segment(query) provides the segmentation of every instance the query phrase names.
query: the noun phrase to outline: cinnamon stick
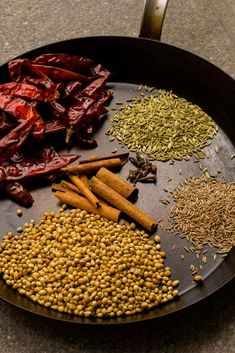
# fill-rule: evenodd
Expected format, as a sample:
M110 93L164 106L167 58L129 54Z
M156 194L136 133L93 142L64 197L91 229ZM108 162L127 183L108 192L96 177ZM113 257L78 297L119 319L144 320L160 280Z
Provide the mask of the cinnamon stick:
M98 161L110 159L119 158L121 159L121 162L122 166L126 163L128 162L129 155L128 151L127 153L117 154L116 154L114 158L114 155L110 155L102 157L98 156L99 155L94 155L88 158L89 159L79 160L79 164L81 164L90 163L90 162L95 160Z
M100 202L97 198L91 191L81 180L78 176L71 174L68 175L71 180L78 188L81 193L90 201L93 206L97 208L100 206Z
M63 203L78 208L82 210L86 210L87 212L99 215L108 219L114 222L118 222L120 215L121 211L105 204L101 203L101 207L98 209L91 204L89 200L88 200L84 197L77 194L71 191L64 192L56 191L54 195Z
M60 184L54 183L52 185L52 189L58 191L66 192L67 190L67 188Z
M121 166L121 159L119 158L114 158L112 159L106 159L98 161L91 162L77 165L73 165L62 168L62 171L69 172L77 172L83 174L85 174L97 171L98 170L102 167L104 167L108 169L116 168Z
M73 191L79 194L81 194L80 189L79 191L78 187L71 183L65 180L61 180L61 185L68 190L68 189Z
M109 186L105 184L96 177L92 177L90 181L91 190L96 194L129 216L142 226L150 231L154 231L157 227L157 222L148 215L143 211L119 194Z
M129 198L131 197L136 198L138 195L138 189L116 174L112 173L112 172L105 168L102 168L97 172L96 177L117 192L119 194L125 198Z
M85 174L81 174L80 177L81 180L87 188L89 188L89 184L87 176Z

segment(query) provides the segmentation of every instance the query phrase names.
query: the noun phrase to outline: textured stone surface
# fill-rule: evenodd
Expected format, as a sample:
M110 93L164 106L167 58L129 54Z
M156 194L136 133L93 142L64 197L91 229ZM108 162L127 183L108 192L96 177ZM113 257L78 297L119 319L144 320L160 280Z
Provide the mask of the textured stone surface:
M50 1L46 0L11 0L1 0L1 14L0 59L1 63L32 48L56 41L83 36L106 34L126 35L137 36L143 8L143 0L114 0L110 1L100 0L65 0ZM169 43L191 51L211 61L235 77L234 55L235 51L235 26L234 22L235 4L234 0L226 0L222 2L218 0L213 1L207 0L171 0L169 4L163 31L162 40Z
M77 327L54 322L36 317L0 300L0 353L35 353L39 352L56 353L128 352L195 353L235 353L235 307L234 303L235 281L201 303L175 315L159 320L131 326L117 327ZM137 36L143 7L143 0L114 0L110 1L98 0L10 0L1 0L0 24L0 64L35 47L60 40L82 36L106 34L126 35ZM162 40L169 43L191 51L211 61L222 68L226 72L235 77L235 0L214 1L208 0L171 0L169 6L164 26Z

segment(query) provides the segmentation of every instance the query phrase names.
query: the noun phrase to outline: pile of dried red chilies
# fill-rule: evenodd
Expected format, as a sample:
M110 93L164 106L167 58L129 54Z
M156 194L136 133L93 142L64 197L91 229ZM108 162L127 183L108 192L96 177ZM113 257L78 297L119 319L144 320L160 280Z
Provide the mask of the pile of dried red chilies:
M22 184L26 178L41 175L48 175L78 158L76 155L58 155L53 147L44 144L48 134L64 131L65 139L67 143L73 140L90 148L96 147L97 143L91 136L98 124L100 116L108 111L105 105L113 93L105 87L110 73L107 69L91 60L77 55L59 54L43 54L31 60L22 58L13 60L8 64L9 74L12 81L0 85L0 185L4 187L8 195L18 203L27 207L31 205L34 200ZM24 148L30 139L36 143L35 158L24 153Z

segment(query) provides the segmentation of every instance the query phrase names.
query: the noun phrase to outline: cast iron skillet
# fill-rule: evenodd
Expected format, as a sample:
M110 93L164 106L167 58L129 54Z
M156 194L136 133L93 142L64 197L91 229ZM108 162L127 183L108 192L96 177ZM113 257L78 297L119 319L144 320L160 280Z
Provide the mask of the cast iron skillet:
M172 90L177 94L201 106L220 126L219 132L208 149L212 157L201 162L211 172L220 169L225 180L232 181L234 173L234 162L230 157L234 153L235 137L234 131L235 125L235 84L234 80L214 65L199 57L188 52L152 39L105 36L73 39L45 46L26 53L23 57L30 58L43 53L56 52L77 54L89 57L106 66L113 74L109 85L114 91L114 98L111 104L113 106L117 101L121 102L136 95L140 84ZM203 271L204 284L195 286L192 282L192 278L189 268L192 263L196 266L200 264L194 255L185 253L183 247L187 242L160 228L158 232L162 239L162 247L168 254L167 262L173 269L172 277L180 279L181 283L179 299L164 306L133 316L109 319L81 318L47 309L32 302L7 286L4 281L0 279L0 297L8 302L35 314L54 319L81 324L122 324L158 318L185 308L199 301L213 293L234 277L235 273L235 248L225 259L219 258L214 262L211 254L214 250L209 247L207 256L208 260ZM167 210L173 205L165 206L158 201L164 194L163 187L170 187L166 180L167 176L173 179L170 185L171 189L178 185L186 176L193 175L197 176L202 174L198 164L192 161L176 162L174 166L169 166L169 163L158 163L158 186L140 185L140 195L138 205L144 209L155 218L163 218L163 224L167 226ZM1 212L0 217L1 235L18 227L32 219L38 221L42 213L47 210L58 210L56 199L52 196L49 185L33 185L32 193L36 201L31 209L25 210L22 219L16 216L17 205L7 200L1 200ZM167 0L146 0L140 36L160 40L161 28L167 3ZM119 146L109 142L105 132L110 123L106 120L103 127L98 131L95 137L100 145L95 152L106 156L115 147L124 152ZM2 82L9 80L7 72L7 63L0 68L0 76ZM131 165L127 164L123 169L121 173L125 178ZM79 151L85 158L94 151ZM219 155L214 153L215 144L219 147ZM177 245L175 252L171 249L173 244ZM180 257L183 252L185 256L184 262ZM79 148L74 147L72 152L76 152Z

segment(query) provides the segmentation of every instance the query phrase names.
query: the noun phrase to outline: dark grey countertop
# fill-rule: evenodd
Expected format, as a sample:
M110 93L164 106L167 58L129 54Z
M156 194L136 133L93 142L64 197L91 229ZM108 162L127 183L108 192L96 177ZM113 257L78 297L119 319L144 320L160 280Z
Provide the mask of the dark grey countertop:
M17 353L34 353L39 352L54 353L64 352L69 353L82 352L87 353L98 352L120 352L203 353L226 353L235 352L235 281L233 280L221 290L202 302L176 315L170 316L163 319L130 326L118 327L78 327L66 325L37 317L14 307L0 300L0 352ZM1 0L0 21L1 25L0 46L0 64L35 47L56 41L83 36L106 34L137 36L143 7L143 0L113 0L109 1L99 0ZM171 0L169 6L163 30L162 40L169 43L191 51L209 60L235 78L235 0Z

